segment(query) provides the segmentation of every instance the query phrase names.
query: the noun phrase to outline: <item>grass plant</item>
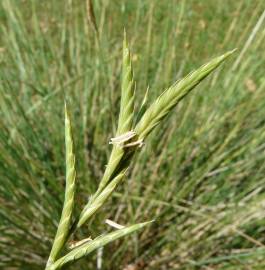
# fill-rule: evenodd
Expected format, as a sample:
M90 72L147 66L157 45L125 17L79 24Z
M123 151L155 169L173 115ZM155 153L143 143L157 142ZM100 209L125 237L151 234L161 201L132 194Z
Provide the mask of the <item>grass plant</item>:
M117 269L260 269L264 269L264 134L264 48L264 3L258 0L222 1L217 5L215 1L115 1L43 1L25 1L1 0L0 5L0 108L0 269L44 269L59 228L67 187L67 178L63 140L63 101L66 96L72 121L76 173L74 205L67 231L74 232L54 260L59 264L90 253L93 247L98 250L69 265L69 269ZM232 48L239 48L234 60L218 69L196 87L197 91L186 97L174 108L185 92L184 82L195 85L200 80L195 73L184 76L208 59ZM125 240L118 239L99 249L99 242L109 234L110 228L103 222L107 219L129 226L124 229L112 229L111 236L104 239L105 243L127 232L135 223L155 219L155 225L143 227ZM122 33L125 25L132 50L121 58ZM134 106L133 119L118 109L122 98L131 113ZM129 119L124 131L118 133L120 119ZM68 245L76 241L80 244L69 250ZM168 88L169 83L175 81L180 83ZM124 99L125 88L131 95ZM108 146L111 137L114 144ZM143 139L144 147L138 146ZM123 70L124 62L129 67Z
M116 134L121 141L114 145L106 170L95 194L91 196L81 213L79 219L75 221L71 228L71 220L74 203L75 177L75 156L73 152L73 141L69 114L65 104L65 134L66 156L66 183L64 204L60 220L46 268L48 270L56 270L85 256L96 249L100 248L108 243L135 231L145 226L149 222L126 227L112 233L92 239L87 242L84 239L79 241L80 244L61 258L59 256L68 238L101 208L109 197L115 190L117 186L124 177L134 153L137 148L141 147L145 138L169 113L177 103L214 70L229 56L234 52L232 51L216 58L177 82L163 92L146 111L135 128L135 133L133 128L134 112L134 97L135 99L133 76L132 65L126 37L124 33L123 50L121 98L118 126ZM133 133L132 136L126 137L127 133ZM115 143L115 138L111 140Z

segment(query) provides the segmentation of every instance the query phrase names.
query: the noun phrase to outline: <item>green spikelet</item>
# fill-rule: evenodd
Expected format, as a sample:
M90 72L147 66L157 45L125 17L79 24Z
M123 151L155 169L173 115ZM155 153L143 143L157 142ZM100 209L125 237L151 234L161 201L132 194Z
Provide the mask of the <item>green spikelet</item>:
M47 263L47 267L53 263L57 258L61 250L65 243L70 227L71 217L73 209L74 204L75 182L76 173L75 170L75 157L73 151L73 142L72 135L70 118L67 110L66 103L65 106L65 136L66 158L66 179L65 196L63 208L60 221L58 226L57 231L55 238L49 258Z
M131 62L130 53L127 42L126 37L126 33L124 30L123 51L122 74L122 78L121 97L119 118L118 122L118 126L116 136L120 135L129 131L132 129L134 114L134 104L135 94L132 65ZM124 153L123 149L118 147L114 146L106 169L103 177L99 185L98 193L106 186L109 181L112 175L120 161Z
M125 133L131 130L132 128L134 112L134 103L135 93L134 89L135 87L133 77L133 71L131 61L130 53L126 37L126 33L124 30L123 51L122 74L122 82L120 110L118 125L117 134L118 135Z
M145 139L148 134L153 130L179 101L193 89L206 77L214 70L228 57L236 50L234 50L227 53L212 60L195 71L191 73L184 78L174 84L160 95L155 101L147 110L139 122L136 126L135 130L138 135L138 139Z
M149 224L151 223L149 222L144 222L146 223L141 223L126 227L127 228L120 229L105 235L100 236L95 239L84 244L74 249L66 255L56 261L49 269L50 270L55 270L60 269L67 264L70 264L86 256L95 250L106 245L111 242L130 234L140 229Z
M134 88L133 73L129 50L125 31L124 32L123 50L122 69L122 79L121 96L120 109L117 132L116 133L117 136L132 130L133 121L134 115L134 104L135 94ZM104 200L104 202L114 189L119 181L116 179L120 179L120 173L118 176L113 174L119 165L124 154L124 149L120 147L114 145L105 171L97 191L90 199L84 208L79 218L77 227L79 227L86 222L86 221L96 210L100 208L100 204L96 197L101 196L101 192L108 194ZM107 184L111 181L114 182L109 185ZM110 189L112 191L109 193Z

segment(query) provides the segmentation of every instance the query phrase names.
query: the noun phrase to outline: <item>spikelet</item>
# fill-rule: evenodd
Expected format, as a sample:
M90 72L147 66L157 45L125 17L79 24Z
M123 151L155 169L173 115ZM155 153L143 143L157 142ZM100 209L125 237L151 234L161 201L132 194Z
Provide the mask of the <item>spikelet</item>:
M130 53L126 37L126 32L124 31L123 49L122 72L122 78L121 97L119 118L118 122L118 126L116 136L118 136L129 131L131 131L133 123L134 113L134 104L135 94L132 65L131 62ZM99 185L98 193L102 190L111 179L110 179L113 173L117 167L122 157L123 157L124 151L121 147L114 146L106 169L102 179Z
M74 204L75 182L76 173L75 170L75 157L73 151L73 142L71 126L70 118L67 110L66 103L65 105L65 136L66 158L66 179L65 196L63 208L60 221L58 226L56 235L47 264L47 266L51 265L57 258L61 250L65 243L70 227L71 218Z
M130 53L127 40L126 37L126 32L124 31L123 49L122 76L121 100L120 105L120 111L118 125L117 133L116 135L118 136L131 130L132 128L134 114L134 110L135 88L133 77L133 72L131 60Z
M206 77L214 70L236 50L234 50L227 53L212 60L195 71L191 73L184 78L174 84L160 95L155 101L147 110L144 114L139 122L135 127L135 131L138 135L138 139L145 139L150 132L161 122L164 117L166 117L176 104L193 89Z
M89 254L93 251L108 244L109 243L123 237L132 233L138 230L151 223L153 221L149 222L141 223L129 226L101 236L97 237L97 238L82 245L77 247L70 252L66 255L56 261L48 270L55 270L59 269L67 264L70 264L76 261Z

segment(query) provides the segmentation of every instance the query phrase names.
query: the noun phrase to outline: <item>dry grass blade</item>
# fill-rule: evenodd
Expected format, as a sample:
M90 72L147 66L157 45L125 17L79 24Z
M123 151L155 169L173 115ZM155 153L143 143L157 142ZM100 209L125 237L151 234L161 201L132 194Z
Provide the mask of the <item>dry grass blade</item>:
M151 223L152 222L144 222L146 223L141 223L137 224L121 229L117 230L106 235L103 235L98 237L92 241L90 241L76 248L55 262L49 269L50 270L54 270L59 269L65 265L68 264L72 263L91 253L93 251L113 241L123 237L132 233L138 230Z
M87 15L88 21L91 26L96 33L98 34L98 29L95 16L93 4L92 0L87 0Z
M137 125L136 124L135 130L138 135L139 139L145 139L148 134L161 122L163 118L167 116L171 109L185 96L192 90L206 77L214 70L236 50L228 52L223 55L216 58L212 60L195 71L191 73L184 78L174 84L160 95L156 100L147 110Z
M66 241L70 228L71 217L74 205L75 181L76 174L75 169L75 158L73 150L73 140L72 135L71 124L69 114L67 110L66 103L65 106L65 135L66 157L66 179L65 196L63 208L60 220L55 238L50 255L47 263L47 267L53 264L53 263L57 258Z

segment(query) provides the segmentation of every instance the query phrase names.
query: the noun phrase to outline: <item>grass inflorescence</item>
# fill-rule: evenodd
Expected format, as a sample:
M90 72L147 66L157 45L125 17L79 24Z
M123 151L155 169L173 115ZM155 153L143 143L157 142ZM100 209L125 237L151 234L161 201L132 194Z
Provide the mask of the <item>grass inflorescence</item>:
M67 152L63 146L63 100L66 95L72 120L76 172L74 204L67 243L55 257L57 262L78 248L79 254L87 254L85 248L92 244L89 239L95 240L111 233L119 233L120 229L107 227L104 221L109 219L123 225L155 219L155 225L145 227L125 240L116 240L74 264L68 269L83 269L99 267L110 269L142 268L147 269L264 269L264 253L264 123L264 5L262 1L223 1L216 6L216 2L180 1L122 1L117 5L112 1L60 1L40 2L31 0L19 2L4 0L0 2L1 37L0 42L0 129L0 269L44 269L55 241L66 192L65 156ZM232 48L239 48L233 60L218 69L198 86L196 91L183 99L175 109L176 93L184 84L174 83L209 59ZM123 132L118 133L119 120L120 88L127 89L134 101L129 104L134 108L133 119ZM122 57L122 32L125 25L132 50ZM128 78L120 81L123 70L127 70Z
M87 222L104 204L108 198L114 192L118 185L124 177L134 153L142 144L147 135L165 118L178 102L201 82L206 77L222 63L227 57L231 55L234 51L229 52L211 61L174 84L165 91L155 101L146 111L136 125L135 132L133 127L134 113L134 99L135 99L132 67L126 37L124 34L123 51L122 80L120 110L118 125L116 134L117 138L112 138L113 148L106 170L107 172L111 167L111 173L104 174L97 191L91 197L81 212L80 216L71 226L70 222L74 203L75 171L75 157L73 153L73 142L71 130L71 124L66 105L65 108L65 130L66 152L66 184L64 205L56 236L53 245L47 264L46 270L56 270L67 264L71 263L89 254L94 250L103 246L108 243L113 241L143 227L146 223L138 224L121 229L117 232L110 233L105 236L89 241L89 243L81 245L65 255L64 257L58 258L59 253L61 252L67 239L79 228Z

